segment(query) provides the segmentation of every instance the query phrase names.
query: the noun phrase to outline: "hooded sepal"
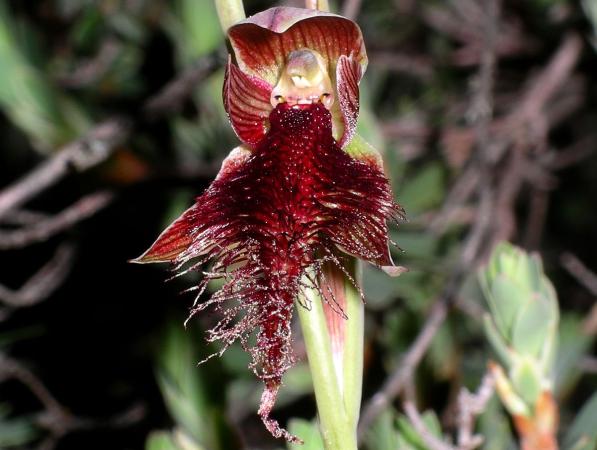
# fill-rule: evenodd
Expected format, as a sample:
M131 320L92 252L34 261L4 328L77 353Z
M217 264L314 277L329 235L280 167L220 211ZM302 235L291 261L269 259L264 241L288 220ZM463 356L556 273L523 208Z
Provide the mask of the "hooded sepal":
M289 7L276 7L257 14L233 26L227 31L239 68L245 72L262 79L273 85L277 82L280 68L284 66L287 55L294 50L305 48L317 51L329 65L330 72L335 71L336 63L341 55L352 55L365 69L367 60L361 31L355 22L340 16L315 10Z

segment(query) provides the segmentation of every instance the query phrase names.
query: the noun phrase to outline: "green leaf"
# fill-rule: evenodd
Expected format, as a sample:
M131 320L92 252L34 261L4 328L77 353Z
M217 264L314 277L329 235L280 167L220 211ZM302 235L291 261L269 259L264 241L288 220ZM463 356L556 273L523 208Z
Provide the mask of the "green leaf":
M478 424L479 432L484 438L483 450L513 450L517 448L512 435L510 424L508 418L504 413L497 396L494 396L489 402L478 420Z
M369 87L371 84L366 78L360 82L360 106L359 119L357 125L357 133L360 135L376 149L383 151L385 147L384 136L380 128L378 118L372 109L371 96Z
M294 366L288 370L284 377L284 388L279 393L276 404L277 407L282 407L291 403L299 398L312 393L313 391L313 387L310 370L306 361L303 362Z
M505 366L509 367L512 363L512 352L502 336L498 331L490 315L485 313L483 320L485 334L495 352Z
M519 313L512 331L512 346L515 351L523 355L528 355L536 358L540 357L544 345L550 334L556 334L557 315L555 318L549 299L539 293L534 293L523 305Z
M318 427L315 423L307 421L303 419L298 419L294 418L289 421L289 432L294 435L299 437L304 441L304 445L288 443L287 446L288 450L322 450L324 446Z
M589 351L595 339L594 335L589 335L583 332L582 327L582 317L571 314L567 314L562 317L559 328L559 346L555 363L554 373L555 383L555 390L556 396L560 398L573 388L581 374L581 370L579 367L579 362L583 356Z
M592 34L590 37L590 41L596 51L597 51L597 3L593 0L582 0L581 4L585 13L587 18L592 26Z
M172 12L164 15L163 24L165 29L175 42L178 55L178 63L180 67L188 66L193 63L199 58L215 50L223 41L224 36L221 31L219 22L214 3L194 0L175 0L172 5Z
M523 398L527 405L533 407L543 389L542 376L540 369L532 359L528 358L519 358L510 371L509 377L516 393Z
M597 410L597 393L594 393L588 401L584 405L565 435L563 442L563 450L595 450L597 447L597 428L596 424Z
M344 149L345 152L353 158L367 162L374 162L380 166L383 164L382 162L380 153L362 137L356 133L352 139Z
M141 44L145 41L146 32L140 20L132 14L128 14L121 12L116 12L118 13L110 14L106 17L107 21L111 27L113 29L130 41Z
M154 431L147 438L145 446L145 450L181 450L175 443L170 433L163 431Z
M399 435L396 428L396 414L393 409L387 409L377 418L371 427L367 432L365 438L366 445L369 450L395 450L405 448L399 444Z
M493 318L500 333L508 340L512 338L512 331L516 318L520 311L528 300L529 291L522 290L520 285L515 283L509 273L499 273L491 282L490 289L490 293L487 299Z
M422 415L423 421L428 431L430 431L432 435L440 439L443 439L440 421L434 411L425 411Z
M418 450L428 450L428 448L423 441L420 435L405 416L400 416L397 422L401 437L413 447ZM439 439L443 439L440 422L436 415L433 411L426 411L421 415L423 422L430 434Z
M458 354L456 338L454 334L454 330L448 322L444 322L440 327L433 339L428 351L427 358L434 372L439 379L447 380L456 375L458 359Z
M0 419L0 449L11 447L23 446L35 440L39 435L39 430L30 419L24 418L18 418L14 419Z
M197 362L202 360L193 343L196 337L191 331L183 329L180 324L170 323L162 340L162 345L160 349L157 372L157 380L169 412L182 429L199 444L206 446L211 450L222 449L229 449L234 441L234 435L227 426L222 412L219 405L225 394L220 391L221 383L216 390L205 375L207 367L197 368Z
M420 270L413 269L403 274L399 277L399 282L395 282L396 296L403 298L410 309L422 312L428 308L429 304L429 299L435 298L444 278L436 277L432 277Z
M411 179L399 190L397 195L402 205L411 217L417 214L433 208L439 205L443 199L444 193L444 176L442 166L438 163L433 162L421 169L413 179Z
M396 233L392 233L392 238L404 251L403 257L407 260L418 260L437 261L438 248L440 243L439 238L428 232L421 232L409 231L400 229Z
M46 74L46 68L33 61L32 55L28 54L26 45L36 33L27 27L20 31L16 25L22 25L16 20L6 2L0 2L0 106L4 114L25 133L38 150L46 152L53 150L78 136L85 130L75 128L80 123L88 123L83 117L75 123L71 123L65 118L62 106L66 99L51 83Z

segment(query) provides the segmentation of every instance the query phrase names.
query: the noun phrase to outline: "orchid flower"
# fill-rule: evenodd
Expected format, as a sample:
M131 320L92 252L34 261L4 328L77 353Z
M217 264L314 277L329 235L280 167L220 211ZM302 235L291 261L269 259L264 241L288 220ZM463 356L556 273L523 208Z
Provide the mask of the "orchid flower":
M196 287L198 300L209 280L224 279L224 286L203 303L195 303L190 316L209 307L221 314L221 321L206 334L209 342L220 341L223 350L238 340L252 357L250 366L265 385L259 413L267 429L275 436L294 442L299 440L279 426L270 416L283 375L295 362L291 342L291 323L295 302L308 290L314 290L341 316L341 306L336 305L332 288L323 293L321 277L326 266L332 265L342 277L348 274L345 255L362 259L395 274L401 270L392 263L388 247L388 221L397 220L403 212L395 202L378 153L355 133L359 109L359 82L368 62L360 29L354 22L340 16L315 10L286 7L276 7L255 15L230 27L227 31L233 53L228 60L223 91L223 101L233 129L242 143L224 161L217 177L196 202L164 231L136 263L172 262L179 271L197 270L207 264L202 283Z

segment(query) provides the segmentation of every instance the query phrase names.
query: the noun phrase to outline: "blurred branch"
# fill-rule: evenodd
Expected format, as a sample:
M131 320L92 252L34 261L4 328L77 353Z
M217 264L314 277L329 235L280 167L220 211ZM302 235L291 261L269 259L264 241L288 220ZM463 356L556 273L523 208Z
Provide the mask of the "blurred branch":
M447 293L436 301L423 327L415 340L411 345L396 367L396 369L384 383L379 391L372 396L364 406L358 430L359 438L362 438L377 416L390 405L395 397L400 393L418 365L426 352L433 338L444 321L447 315L448 305L448 296L453 292L445 292Z
M551 152L545 156L545 165L552 170L561 170L579 163L593 155L597 150L595 143L597 140L597 135L591 134L580 139L569 147L556 152L556 151Z
M560 262L564 269L594 296L597 296L597 274L592 271L578 258L573 253L565 252L560 257ZM596 302L585 316L582 327L585 334L590 335L597 335L597 304Z
M571 275L594 296L597 296L597 275L593 272L578 258L573 253L566 252L561 255L560 260L561 264L568 272Z
M414 404L410 401L407 401L402 405L409 420L428 449L433 450L455 450L453 446L446 443L432 434L427 428L420 414Z
M488 189L489 184L495 183L495 213L499 217L495 222L500 224L499 231L494 237L493 241L510 238L516 227L514 213L514 204L525 181L530 181L532 187L543 190L553 185L554 180L539 162L544 157L536 156L531 160L527 154L526 148L544 146L549 126L547 105L568 79L580 56L582 43L578 35L568 35L556 51L547 65L536 77L532 77L527 83L526 88L520 96L521 100L514 105L507 116L485 124L481 130L477 124L474 133L479 145L479 138L491 147L487 153L492 172L507 154L508 159L504 176L495 178L480 173L478 164L472 163L464 170L453 186L441 210L428 227L436 233L442 233L451 222L450 218L452 213L464 204L480 189ZM537 234L542 226L540 207L549 199L545 198L542 202L536 204L535 216L530 216L528 220L534 220L533 229ZM583 146L580 150L574 149L575 154L570 157L571 160L581 160L589 151ZM556 114L550 120L562 119Z
M115 59L117 58L122 47L118 40L113 37L109 37L101 43L98 53L92 58L86 60L68 74L65 74L59 77L58 82L66 88L82 88L97 82L110 68Z
M424 81L429 80L433 74L433 67L431 59L423 56L406 54L393 51L374 51L369 54L369 61L371 65L380 68L409 74Z
M341 15L342 15L352 20L355 20L359 13L362 4L362 0L344 0Z
M520 120L528 121L534 119L541 115L547 103L561 87L563 82L569 78L572 70L576 64L580 56L582 48L582 40L577 34L568 34L553 56L548 64L536 78L532 78L528 83L529 88L519 104L510 117L511 125L520 124Z
M129 129L129 123L122 119L113 118L106 121L96 126L83 138L68 145L16 182L0 191L0 217L4 216L12 210L18 208L47 188L52 185L71 172L82 172L106 160L113 150L126 139Z
M115 198L112 192L102 191L84 197L54 216L46 218L28 226L9 232L0 232L0 250L5 250L23 247L36 242L41 242L69 228L73 225L92 216L97 212L105 207Z
M586 356L581 359L581 360L579 364L581 370L586 373L593 374L597 374L597 358L590 356Z
M531 191L530 195L528 213L526 221L525 231L523 240L525 248L530 249L537 249L542 239L546 219L549 206L550 195L548 190L535 188Z
M0 217L0 224L18 226L31 225L48 218L48 215L40 212L25 210L21 209L17 210L11 211L8 215Z
M212 56L200 59L195 66L188 68L178 75L157 93L146 101L143 107L143 112L151 119L156 119L157 117L180 112L184 102L191 94L199 82L203 80L216 71L223 64L218 56Z
M474 90L470 107L467 116L473 127L475 139L478 149L476 156L465 172L455 184L442 208L442 210L430 225L431 230L445 229L446 217L450 215L457 205L464 203L479 188L479 204L477 210L477 219L469 236L470 248L471 253L478 249L478 245L490 224L489 219L494 195L491 183L491 158L494 151L490 139L490 127L493 115L494 103L493 96L494 80L497 62L496 57L496 42L498 34L499 14L500 3L496 0L488 0L483 3L487 10L482 22L486 31L483 36L484 47L481 56L481 65L477 76L473 83ZM475 255L462 254L464 259L469 259Z
M0 301L12 308L20 308L30 306L36 304L45 299L49 296L62 284L71 268L74 256L74 250L71 244L62 244L56 251L52 259L47 263L32 276L17 290L12 290L0 284Z
M476 393L469 392L466 388L462 388L458 396L458 428L457 435L458 449L463 450L471 450L480 446L483 441L483 437L479 435L474 435L474 419L484 411L487 404L493 395L495 382L490 372L486 372Z
M38 421L40 425L47 429L55 436L60 436L72 429L81 425L80 421L70 414L70 412L63 406L57 400L46 387L42 381L31 371L16 360L0 353L0 380L16 379L28 388L42 404L45 411L38 416Z
M486 28L485 11L478 1L470 0L453 0L446 3L444 8L433 6L426 7L422 11L422 19L428 26L441 34L445 34L452 39L461 43L462 47L453 52L450 58L452 63L458 66L471 66L479 63L483 57ZM537 44L524 34L521 28L516 22L504 20L496 23L497 33L495 43L495 54L500 57L518 55L530 52Z
M426 352L435 335L447 316L448 309L459 291L465 277L474 267L483 249L483 243L488 241L485 237L491 230L491 217L492 197L488 189L480 192L477 217L464 242L459 259L442 292L436 301L421 331L394 371L384 383L381 389L365 405L361 422L359 426L359 435L362 436L378 415L388 406L404 387L406 381L413 376L414 371ZM486 50L479 73L476 93L471 103L472 120L476 122L479 151L481 155L472 162L471 166L476 168L475 172L485 176L489 169L487 165L489 148L488 129L492 114L493 106L492 96L495 67L495 57L493 53L493 39L497 31L500 3L496 0L486 0L487 12L485 17L487 24Z
M118 428L138 422L145 416L145 407L140 404L133 405L123 412L104 420L98 420L78 417L72 414L66 407L61 404L45 385L32 371L16 360L0 353L0 383L9 379L15 379L27 387L43 406L44 410L36 415L36 423L41 427L49 431L50 435L40 444L39 449L53 449L60 437L77 430L102 427Z
M9 213L13 214L18 208L71 172L82 172L106 160L115 148L127 139L132 125L131 121L123 118L110 118L94 127L86 136L68 145L16 182L0 191L0 220L5 221L4 217ZM142 110L150 117L156 117L177 111L185 100L200 81L216 70L220 65L215 57L201 59L197 66L185 71L167 85L157 94L146 101Z
M473 450L483 444L483 436L473 434L475 417L479 415L484 411L487 404L493 395L495 382L491 374L487 372L482 380L478 391L474 394L470 393L466 388L462 389L458 397L458 419L457 444L453 445L442 440L432 434L427 428L421 415L412 401L405 401L403 407L409 420L429 450Z
M102 191L85 196L54 216L23 210L22 206L72 172L82 172L104 162L114 150L128 138L133 125L133 120L114 117L108 119L94 127L82 138L67 145L20 179L0 191L0 223L22 226L15 230L0 232L0 250L14 249L46 240L56 234L91 216L112 202L114 193ZM71 246L63 245L56 252L55 257L33 275L22 287L16 290L0 285L0 300L8 306L0 311L0 321L10 313L11 309L33 305L45 299L63 283L72 263L73 253ZM157 94L145 102L143 109L146 115L153 118L177 111L199 82L217 69L220 65L216 57L201 59L197 65L185 71L169 83ZM90 62L83 78L87 78L97 71L97 67ZM102 60L112 56L112 45L108 45Z

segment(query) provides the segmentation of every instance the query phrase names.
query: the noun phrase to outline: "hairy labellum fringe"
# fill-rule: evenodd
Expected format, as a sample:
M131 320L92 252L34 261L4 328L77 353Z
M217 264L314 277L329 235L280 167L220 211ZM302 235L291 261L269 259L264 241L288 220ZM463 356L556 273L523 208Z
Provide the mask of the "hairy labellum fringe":
M398 219L401 210L394 201L387 178L377 166L352 158L341 149L332 136L331 114L320 104L290 106L281 103L270 113L270 130L246 160L220 175L188 211L173 226L177 233L184 229L188 245L174 260L181 266L190 261L213 261L200 289L211 279L225 278L226 284L206 302L195 306L191 315L210 306L221 314L221 320L208 334L208 341L220 341L226 347L238 339L252 356L251 368L266 384L259 413L272 435L298 441L269 417L283 374L294 362L291 347L291 322L294 301L307 284L312 284L325 260L339 261L333 256L336 248L380 266L393 265L389 256L387 220ZM253 330L257 330L255 342L248 342Z

